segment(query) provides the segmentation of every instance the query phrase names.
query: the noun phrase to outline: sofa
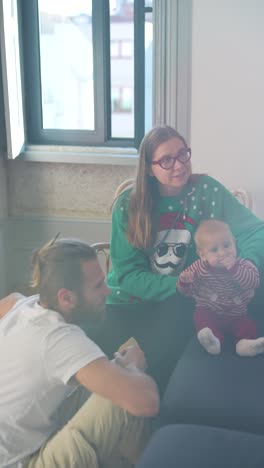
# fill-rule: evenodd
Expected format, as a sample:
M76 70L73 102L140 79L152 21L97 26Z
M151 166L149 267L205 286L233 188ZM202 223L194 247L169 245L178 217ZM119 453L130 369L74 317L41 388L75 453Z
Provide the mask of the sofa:
M195 336L187 345L172 374L162 399L159 424L160 428L154 435L136 468L172 467L181 468L264 468L264 355L246 358L236 355L233 342L227 340L224 344L221 354L217 356L209 355L201 346ZM264 335L264 288L260 288L257 293L249 308L249 313L257 322L259 334Z
M159 428L155 433L136 468L207 468L264 468L264 355L246 358L235 355L234 342L226 340L220 355L216 356L209 355L201 346L195 336L188 343L171 376L161 402ZM259 335L264 337L264 287L258 289L254 298L249 305L249 314L256 320ZM239 190L233 194L251 209L251 204L246 197L246 192Z
M143 454L136 468L246 468L263 468L264 464L264 437L260 435L211 427L175 424L170 426L165 426L155 433L152 439Z
M253 357L241 357L235 355L234 342L226 340L220 355L214 356L207 353L201 346L195 336L188 343L171 376L166 389L162 398L159 424L160 428L155 434L138 465L138 468L172 467L181 468L264 468L264 355ZM249 314L256 320L259 334L264 336L264 290L262 286L257 292L249 307Z

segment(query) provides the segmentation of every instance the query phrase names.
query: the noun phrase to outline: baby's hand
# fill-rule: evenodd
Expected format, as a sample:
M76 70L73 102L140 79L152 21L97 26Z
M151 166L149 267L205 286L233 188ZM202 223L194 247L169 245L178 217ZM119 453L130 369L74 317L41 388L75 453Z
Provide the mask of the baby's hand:
M236 262L236 260L237 260L235 256L229 256L227 257L226 257L221 260L221 264L228 270L229 270L233 267Z
M194 279L194 272L188 271L183 271L180 275L180 280L185 283L192 283Z

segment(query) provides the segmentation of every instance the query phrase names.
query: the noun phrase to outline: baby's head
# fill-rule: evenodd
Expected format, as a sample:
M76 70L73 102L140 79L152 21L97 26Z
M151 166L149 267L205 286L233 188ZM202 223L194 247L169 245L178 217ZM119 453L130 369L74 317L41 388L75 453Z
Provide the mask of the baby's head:
M194 238L196 243L197 253L201 259L207 262L210 266L222 268L223 266L222 260L228 256L237 257L235 241L228 225L222 221L216 220L207 220L200 223L196 231Z

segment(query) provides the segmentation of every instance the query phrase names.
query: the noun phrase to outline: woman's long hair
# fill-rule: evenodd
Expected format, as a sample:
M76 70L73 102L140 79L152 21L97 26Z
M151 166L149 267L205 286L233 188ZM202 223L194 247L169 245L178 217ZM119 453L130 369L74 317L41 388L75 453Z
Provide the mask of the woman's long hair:
M179 139L187 147L186 141L176 130L169 126L165 125L156 127L149 131L142 140L139 150L139 159L136 176L129 200L128 209L128 223L126 235L128 240L134 247L144 249L152 247L156 236L157 204L159 196L158 183L155 177L151 176L151 164L154 153L161 144L173 138Z

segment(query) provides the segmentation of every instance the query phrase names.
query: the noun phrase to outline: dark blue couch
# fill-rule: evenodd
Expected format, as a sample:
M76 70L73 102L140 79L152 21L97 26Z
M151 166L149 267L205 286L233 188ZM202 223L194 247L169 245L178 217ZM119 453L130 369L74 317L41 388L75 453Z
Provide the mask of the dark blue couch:
M182 357L179 361L171 377L163 398L161 410L161 419L162 425L177 423L199 424L264 434L264 355L251 358L238 357L233 351L230 342L219 356L211 356L201 347L197 340L193 339L187 347Z
M250 358L236 356L233 342L227 339L219 356L211 356L201 347L195 337L188 344L177 364L172 374L162 399L160 419L162 428L157 431L146 450L137 468L173 467L180 468L264 468L264 355ZM264 298L262 289L257 294L250 308L250 313L257 321L259 335L264 336Z
M204 426L182 425L178 424L176 425L166 426L156 432L136 468L263 468L264 464L264 437L259 435Z

